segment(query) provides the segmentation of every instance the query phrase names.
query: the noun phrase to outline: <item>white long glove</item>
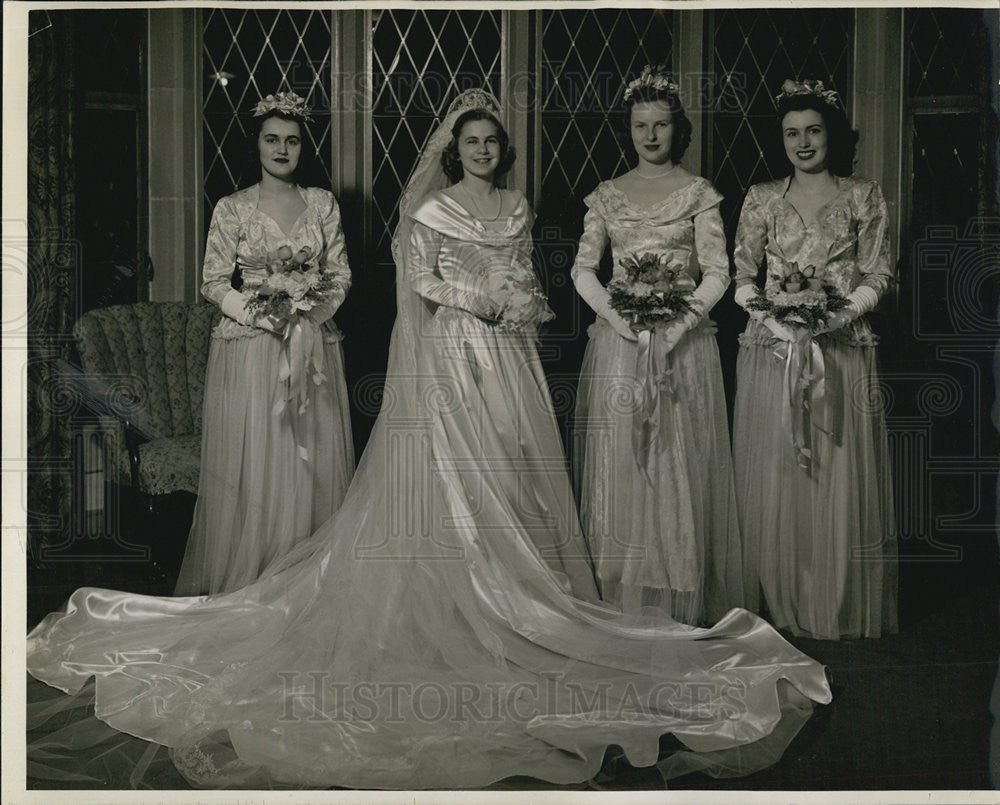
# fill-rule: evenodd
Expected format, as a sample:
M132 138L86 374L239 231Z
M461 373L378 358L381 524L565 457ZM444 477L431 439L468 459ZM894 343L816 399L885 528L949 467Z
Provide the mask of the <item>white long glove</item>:
M734 301L742 308L747 311L752 320L763 321L766 317L763 311L747 310L747 305L750 299L757 295L758 291L757 287L753 283L749 283L737 288L734 295Z
M609 324L619 335L628 340L635 342L638 338L625 320L610 304L610 294L592 271L578 271L571 276L578 293L597 314L606 320Z
M274 317L264 317L247 310L246 306L252 296L247 293L233 289L228 292L223 298L220 307L223 313L243 325L258 327L280 335L284 329L284 323Z
M696 311L701 318L707 315L723 296L728 285L728 280L714 273L705 273L697 286L691 294L691 298L695 303Z
M840 329L874 308L878 301L878 295L874 289L863 285L858 287L847 296L848 304L845 308L833 314L829 319L826 328L821 332L830 332Z
M684 314L668 324L657 342L665 348L665 353L669 353L687 332L696 327L721 298L728 286L728 281L714 274L705 274L690 296L693 303L693 310Z
M877 304L879 300L878 293L871 287L864 285L860 285L847 296L848 305L843 312L849 315L851 321L872 310Z

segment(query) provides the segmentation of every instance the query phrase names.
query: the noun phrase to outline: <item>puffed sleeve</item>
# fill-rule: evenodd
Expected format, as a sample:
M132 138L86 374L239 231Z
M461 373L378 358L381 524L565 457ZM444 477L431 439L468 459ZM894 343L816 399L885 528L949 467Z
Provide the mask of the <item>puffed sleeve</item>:
M862 277L860 284L872 288L879 298L885 293L894 279L894 274L890 256L888 210L878 182L870 181L867 193L858 205L857 259L859 271Z
M588 196L584 201L588 206L584 219L584 226L574 264L571 270L571 278L576 282L578 276L582 271L596 274L602 257L609 241L609 237L602 208L596 197L596 192Z
M767 236L767 219L757 186L752 186L748 192L741 210L736 237L734 255L735 279L737 288L750 284L755 284L759 267L763 261Z
M235 205L230 197L224 197L215 205L206 241L206 250L203 269L202 295L208 300L221 307L223 300L232 289L231 280L236 263L239 222Z
M694 215L695 249L701 272L701 278L699 284L692 294L696 310L700 317L706 316L722 297L730 282L729 267L724 230L718 203Z
M459 288L443 279L437 271L438 256L444 239L442 234L414 219L407 254L408 279L414 291L422 297L439 305L461 309L483 318L493 318L499 313L493 302L486 296Z
M741 307L745 307L748 301L758 290L756 283L758 270L764 258L768 232L766 211L757 185L751 187L746 196L740 214L733 257L736 287L735 300Z
M321 221L324 249L318 260L321 269L333 278L333 286L329 298L311 310L310 318L318 323L331 318L343 302L351 285L352 278L347 259L345 241L342 229L339 206L333 193L325 193L323 203L326 209Z
M584 230L581 236L577 253L571 272L571 278L578 293L598 315L610 321L618 317L611 306L609 293L599 280L596 273L609 239L604 211L596 191L584 199L588 207L584 220Z

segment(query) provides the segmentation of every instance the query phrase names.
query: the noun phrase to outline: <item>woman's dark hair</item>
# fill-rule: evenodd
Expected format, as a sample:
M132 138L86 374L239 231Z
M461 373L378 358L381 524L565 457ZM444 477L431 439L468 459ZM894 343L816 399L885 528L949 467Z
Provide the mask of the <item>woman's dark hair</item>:
M300 117L287 114L278 110L274 110L264 115L251 118L248 127L245 158L246 162L243 172L244 181L240 184L248 187L261 179L262 172L258 142L263 125L268 119L275 118L296 123L299 127L302 146L297 167L291 177L301 186L323 186L317 175L316 162L311 143L307 135L307 125Z
M649 86L640 86L635 89L631 95L625 102L624 115L623 120L626 134L630 136L632 112L635 104L645 102L662 102L667 104L671 113L671 121L673 125L673 132L670 150L670 157L673 164L678 164L691 142L692 128L691 122L686 115L678 95L665 89L659 89Z
M473 109L460 114L452 128L452 138L441 154L441 162L444 172L452 183L456 183L462 179L464 172L458 152L458 141L465 123L484 120L494 124L497 130L497 135L501 149L501 155L494 176L494 184L510 170L516 159L516 152L509 142L509 136L500 121L491 113L482 109Z
M857 131L852 130L845 114L839 106L828 103L821 97L812 93L802 93L789 96L783 94L777 102L777 110L780 133L783 138L782 123L786 115L791 112L810 110L816 111L822 116L827 132L827 167L832 174L842 177L850 176L853 172L856 149L859 136Z

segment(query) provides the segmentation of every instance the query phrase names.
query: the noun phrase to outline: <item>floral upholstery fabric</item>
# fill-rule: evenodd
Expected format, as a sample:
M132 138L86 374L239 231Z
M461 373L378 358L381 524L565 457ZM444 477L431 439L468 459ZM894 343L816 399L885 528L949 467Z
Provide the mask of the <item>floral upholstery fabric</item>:
M158 495L179 491L187 491L197 495L198 488L201 442L201 433L148 441L138 446L140 488L149 494ZM112 458L115 474L120 483L127 484L131 482L128 450L123 445Z
M94 404L117 416L127 418L144 441L140 448L140 485L144 491L157 495L180 490L197 491L204 385L211 331L221 315L214 305L203 303L162 302L115 306L90 311L77 322L74 331L84 373L84 385ZM123 449L113 460L118 483L131 484L127 452Z

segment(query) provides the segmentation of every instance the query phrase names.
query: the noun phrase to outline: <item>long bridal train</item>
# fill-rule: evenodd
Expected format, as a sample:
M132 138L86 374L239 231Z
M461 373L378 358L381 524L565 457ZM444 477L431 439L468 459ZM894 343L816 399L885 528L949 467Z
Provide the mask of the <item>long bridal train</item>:
M518 484L525 457L515 437L527 416L540 434L555 427L543 377L527 336L462 326L459 363L441 323L433 321L409 284L400 242L407 244L408 213L442 182L438 158L457 114L468 108L497 108L482 91L461 94L427 148L404 196L396 241L398 309L382 411L343 505L336 515L251 587L221 596L168 599L94 589L77 590L62 612L49 615L28 637L28 669L33 676L68 693L82 690L93 676L95 715L116 730L169 747L174 764L194 786L345 786L361 788L450 788L483 786L516 774L563 784L584 781L599 773L607 746L617 744L637 767L658 762L661 736L670 734L685 746L658 764L666 778L698 768L714 774L746 774L773 762L816 703L831 700L824 670L750 612L734 609L709 630L686 626L662 617L627 615L571 595L571 575L579 526L571 515L559 543L543 554L536 545L538 522L559 522L569 484L562 455L527 462L550 483ZM484 254L505 248L531 224L526 210L504 230L478 239ZM536 401L537 411L495 404L497 393Z

